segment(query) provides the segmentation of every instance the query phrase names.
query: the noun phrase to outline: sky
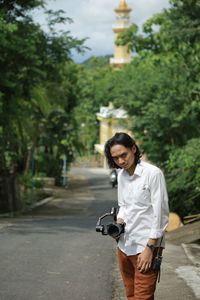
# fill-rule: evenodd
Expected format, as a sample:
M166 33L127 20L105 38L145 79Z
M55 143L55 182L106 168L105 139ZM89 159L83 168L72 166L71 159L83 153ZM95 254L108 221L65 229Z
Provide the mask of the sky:
M66 16L73 19L73 23L71 24L60 25L59 28L71 32L72 36L79 39L88 38L85 44L92 50L88 51L83 55L75 53L73 55L73 59L78 63L80 63L91 56L103 56L109 54L113 54L114 50L114 34L111 27L115 24L116 16L114 9L119 6L120 0L46 0L46 6L48 9L57 10L61 9L66 12ZM131 23L135 23L141 28L142 24L148 19L165 8L169 8L169 0L126 0L128 7L133 8L130 17ZM41 10L34 13L34 19L41 24L45 30L45 17Z

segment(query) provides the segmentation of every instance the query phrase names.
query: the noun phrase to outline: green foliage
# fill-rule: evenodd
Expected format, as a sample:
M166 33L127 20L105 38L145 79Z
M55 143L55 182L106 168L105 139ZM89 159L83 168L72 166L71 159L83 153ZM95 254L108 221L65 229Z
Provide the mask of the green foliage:
M109 61L112 56L113 55L105 55L107 56L103 56L95 57L93 56L86 60L82 63L84 65L85 69L96 69L100 67L100 68L105 67L107 67L109 63Z
M189 138L198 136L200 132L200 128L198 123L200 112L200 105L197 97L191 97L191 93L193 89L194 84L192 80L188 80L188 75L183 62L173 59L173 55L170 59L163 57L158 66L156 62L157 57L152 56L152 58L144 59L138 63L136 60L127 70L132 73L132 78L129 82L129 88L124 81L124 88L119 98L117 103L124 102L124 106L133 118L131 127L137 139L142 140L142 145L150 160L161 164L167 159L170 152L174 147L178 147L185 144Z
M0 49L0 65L1 73L0 78L1 100L0 111L1 145L0 149L1 165L0 167L2 172L15 172L22 171L25 165L26 156L28 155L28 148L36 148L40 142L40 134L39 130L46 119L55 111L59 110L67 116L68 122L66 126L73 127L70 114L73 108L76 104L76 69L71 61L71 50L74 49L80 51L84 49L83 44L85 40L78 40L72 37L69 31L65 32L55 32L54 25L60 22L62 23L71 22L71 20L63 15L63 11L54 12L47 11L49 19L49 33L44 33L39 26L33 22L30 11L37 6L43 5L43 1L31 0L25 2L17 0L9 3L6 1L1 1L1 26L3 29L0 33L1 42ZM60 144L54 138L54 145ZM70 129L65 134L65 139L68 133L70 137ZM54 130L61 130L55 126ZM62 133L61 141L64 138Z
M167 179L170 203L170 209L178 213L182 217L189 215L195 214L199 213L200 209L200 152L199 153L200 145L200 138L189 140L186 146L177 149L171 153L169 159L167 163Z
M32 175L33 174L29 173L27 174L22 174L19 178L19 183L26 189L36 188L40 189L44 187L44 182L41 180L35 180Z
M127 67L124 71L120 72L121 81L119 81L115 89L119 95L115 97L115 103L119 106L123 105L131 116L132 122L131 128L135 134L136 138L142 141L142 146L149 158L156 163L163 164L168 158L170 152L177 147L184 146L188 139L199 136L200 132L199 120L200 118L200 51L200 21L199 19L200 9L198 1L194 1L186 0L182 1L172 0L170 8L155 16L146 22L143 27L144 34L138 34L138 28L134 25L126 32L120 35L118 43L123 44L129 43L131 50L138 52L131 65Z
M109 79L111 75L111 68L108 66L104 66L104 58L96 58L92 57L86 64L80 66L80 69L78 75L78 81L77 81L79 93L77 99L78 99L77 104L73 111L74 116L76 121L76 126L79 127L78 132L78 138L80 145L77 155L87 155L94 152L94 144L98 143L99 137L99 124L96 117L96 113L99 112L100 107L108 104L112 93L106 93L107 89L107 85L110 84ZM108 60L108 57L105 57L105 60Z
M70 51L75 50L79 52L84 51L84 40L79 40L70 35L70 31L56 31L55 27L57 23L71 24L71 19L65 16L63 11L47 11L49 31L45 33L40 26L34 23L32 16L32 9L39 7L44 7L44 1L34 0L23 1L19 0L0 2L0 67L1 71L0 78L0 173L7 177L10 173L14 178L22 174L28 174L32 163L35 163L36 169L32 168L32 172L38 171L39 164L34 156L42 157L48 154L49 161L54 162L54 167L49 167L47 159L45 172L56 177L61 170L62 155L67 154L69 163L72 159L72 152L77 145L76 129L72 112L77 103L77 96L79 92L77 86L77 77L78 69L72 61ZM9 199L16 201L15 196L11 195L14 190L10 187L10 195L6 195L8 189L4 191L4 185L0 186L0 191L5 196L4 203ZM18 205L9 205L9 209ZM5 203L2 209L6 209Z
M74 128L69 115L64 111L52 111L40 125L40 132L39 149L38 153L35 158L37 163L37 169L42 172L45 172L47 176L58 176L61 174L62 166L62 155L66 153L69 164L73 158L73 150L78 144L76 140L76 132L74 135ZM40 150L45 149L42 151Z

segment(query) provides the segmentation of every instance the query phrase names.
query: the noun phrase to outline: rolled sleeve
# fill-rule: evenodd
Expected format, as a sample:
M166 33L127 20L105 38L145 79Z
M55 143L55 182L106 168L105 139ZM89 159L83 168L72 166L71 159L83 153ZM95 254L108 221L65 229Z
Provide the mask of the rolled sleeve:
M151 229L149 238L154 239L160 238L163 234L168 224L168 217L169 213L168 202L168 198L165 180L164 176L161 170L155 172L152 176L151 181L151 201L153 209L153 217Z
M150 237L149 238L153 239L157 239L162 237L163 233L163 230L153 229L151 229L150 233Z

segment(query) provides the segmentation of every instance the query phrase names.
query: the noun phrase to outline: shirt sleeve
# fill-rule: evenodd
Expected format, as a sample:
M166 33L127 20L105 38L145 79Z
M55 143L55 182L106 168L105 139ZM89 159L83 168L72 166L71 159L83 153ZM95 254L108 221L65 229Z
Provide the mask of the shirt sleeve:
M120 178L120 173L118 176L118 203L119 209L118 213L117 218L122 218L124 221L125 215L124 209L125 211L124 205L124 201L122 193L122 184Z
M168 202L168 198L165 180L164 176L161 170L157 170L152 176L151 179L150 192L151 190L151 201L153 209L153 217L151 229L149 238L154 239L161 238L168 224L168 217L169 213Z

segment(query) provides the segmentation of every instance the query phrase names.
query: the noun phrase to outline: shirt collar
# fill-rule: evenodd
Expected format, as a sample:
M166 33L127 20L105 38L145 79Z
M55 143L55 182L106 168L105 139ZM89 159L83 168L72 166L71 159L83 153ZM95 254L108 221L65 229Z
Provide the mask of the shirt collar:
M125 175L126 176L130 179L132 179L135 175L137 176L141 176L143 171L142 161L140 159L140 162L138 162L134 171L134 174L133 175L129 175L129 174L124 168L123 171Z
M143 169L141 161L137 163L134 173L134 175L141 176L143 171Z

